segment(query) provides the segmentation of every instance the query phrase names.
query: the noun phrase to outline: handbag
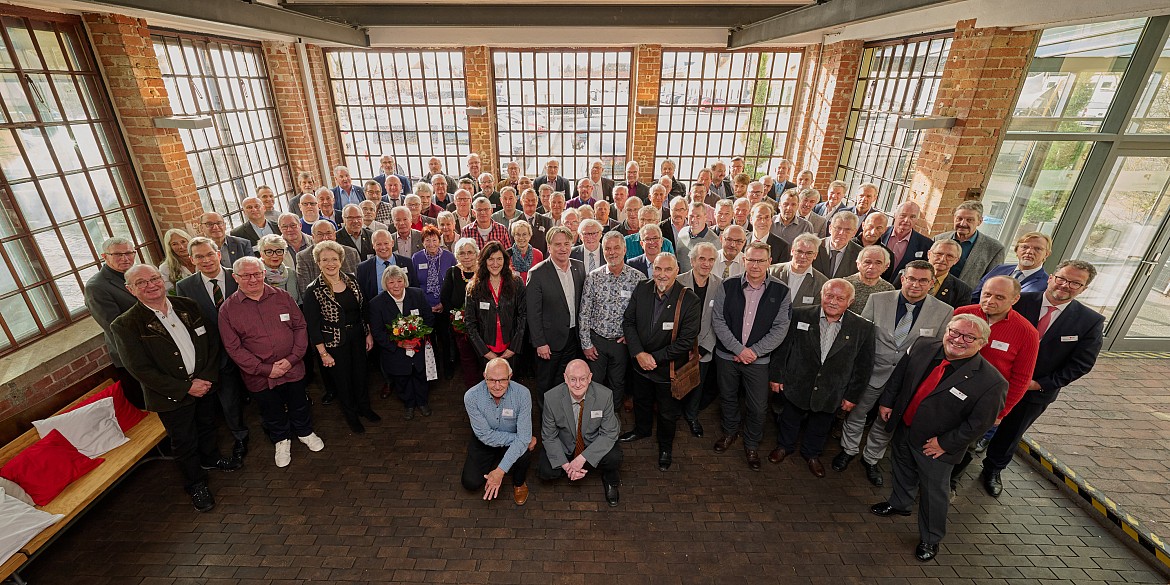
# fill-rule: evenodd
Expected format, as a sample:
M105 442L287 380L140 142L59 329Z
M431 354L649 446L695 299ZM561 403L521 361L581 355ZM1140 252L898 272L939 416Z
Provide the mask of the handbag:
M699 352L698 352L697 337L693 348L688 354L688 362L676 371L674 359L670 361L669 369L671 385L671 393L674 398L681 400L701 383ZM674 325L671 336L672 343L676 340L680 324L681 307L684 295L680 294L676 306L674 316Z

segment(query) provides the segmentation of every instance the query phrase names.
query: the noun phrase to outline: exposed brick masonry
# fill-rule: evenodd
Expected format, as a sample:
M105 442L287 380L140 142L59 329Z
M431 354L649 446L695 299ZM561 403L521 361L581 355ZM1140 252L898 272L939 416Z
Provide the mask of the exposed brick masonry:
M319 174L320 164L316 149L305 86L300 67L300 60L294 42L264 41L262 45L287 155L293 174L303 170ZM325 128L325 133L334 132L329 128Z
M471 151L480 155L483 172L493 173L499 178L499 169L495 168L497 158L496 145L496 121L493 115L495 100L490 49L485 46L473 46L464 48L464 69L466 81L467 106L485 108L484 115L468 115Z
M811 169L817 177L813 186L823 192L834 178L842 151L843 142L863 51L863 41L851 40L820 46L810 46L805 52L803 68L804 84L802 102L797 108L795 130L789 148L796 170Z
M640 168L640 180L645 183L652 183L657 177L657 169L655 165L655 155L658 121L658 114L644 115L637 113L637 106L658 106L661 79L662 47L658 45L638 45L635 50L635 62L633 72L634 86L632 90L635 95L633 109L630 113L633 119L632 132L628 153L628 160L636 161ZM623 172L615 172L615 175L624 176Z

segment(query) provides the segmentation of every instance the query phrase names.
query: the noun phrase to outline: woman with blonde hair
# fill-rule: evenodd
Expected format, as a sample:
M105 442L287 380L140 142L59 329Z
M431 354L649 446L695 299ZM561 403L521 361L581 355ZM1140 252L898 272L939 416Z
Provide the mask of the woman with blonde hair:
M195 272L195 266L189 255L188 243L192 237L182 229L174 228L166 232L163 239L163 246L165 251L164 262L158 266L168 293L174 293L175 285L181 279L191 275Z

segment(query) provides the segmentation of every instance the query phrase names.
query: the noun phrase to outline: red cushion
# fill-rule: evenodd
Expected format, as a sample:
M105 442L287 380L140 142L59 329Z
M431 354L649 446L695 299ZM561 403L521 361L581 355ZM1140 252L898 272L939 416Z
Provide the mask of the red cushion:
M113 397L116 418L123 433L127 432L138 423L147 417L148 413L137 408L125 398L120 382L115 382L101 391L91 395L80 403L64 412L68 412L97 401L107 397Z
M21 486L29 495L37 506L46 505L71 483L104 462L102 458L91 459L79 453L75 447L57 430L53 430L46 436L22 451L0 469L0 477L11 480Z

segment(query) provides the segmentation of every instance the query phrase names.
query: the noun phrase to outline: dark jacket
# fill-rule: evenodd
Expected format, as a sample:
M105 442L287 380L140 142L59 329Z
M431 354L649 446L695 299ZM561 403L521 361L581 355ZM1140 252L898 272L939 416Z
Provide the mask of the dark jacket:
M359 257L363 261L374 255L374 249L371 241L372 231L368 228L362 228L360 235L361 245L359 252ZM336 242L340 244L351 248L358 249L353 237L346 231L344 227L339 227L336 233Z
M103 330L106 344L109 349L112 363L116 367L124 366L111 331L111 325L114 320L139 302L126 288L124 274L116 271L106 264L101 269L88 280L84 289L84 301L94 319Z
M449 312L453 310L464 308L466 301L466 287L467 283L470 278L465 278L462 268L457 264L449 268L445 276L440 295L440 299L445 311Z
M231 235L226 235L223 245L220 246L221 258L221 264L226 268L231 268L236 260L246 256L255 256L253 245L246 239ZM280 233L278 228L276 233Z
M883 275L884 279L897 287L899 282L898 275L909 262L916 260L927 260L927 253L933 244L933 240L915 230L911 233L906 250L900 262L895 265L893 254L891 254L891 265ZM888 243L894 231L891 226L880 239L881 245L888 247Z
M332 289L320 276L309 285L302 298L303 310L306 321L309 343L311 347L322 344L327 348L334 348L353 341L363 344L365 335L369 332L369 325L365 322L366 303L365 298L354 276L341 271L340 275L357 299L362 317L360 327L344 327L350 320L343 306L338 302Z
M528 283L525 291L526 295L528 326L531 342L534 347L548 345L554 352L563 349L575 333L570 330L570 315L563 290L554 265L551 259L546 259L531 269L528 274ZM575 305L574 312L579 318L581 299L585 277L583 264L579 261L569 259L570 267L575 289L574 293Z
M641 182L638 182L633 185L629 185L625 180L620 181L616 181L614 186L627 186L629 196L636 196L641 199L644 205L650 205L649 190L649 186Z
M494 301L490 292L485 289L482 295L469 290L465 310L465 324L469 343L473 346L478 356L483 356L489 352L488 344L494 345L496 337L496 320L498 315L504 343L515 353L521 353L527 319L524 282L514 274L511 293L501 292L499 305Z
M945 302L954 308L958 308L970 304L971 288L966 283L959 279L952 273L947 276L943 281L941 285L934 295L936 298Z
M356 270L356 277L363 295L367 299L373 299L379 292L378 274L375 262L379 261L376 255L359 263ZM417 273L412 260L400 254L393 253L395 265L407 272L408 286L416 287L420 286Z
M847 310L841 318L841 326L825 360L821 361L820 328L821 306L811 306L794 310L785 341L769 364L770 381L784 384L783 393L787 399L800 408L816 412L831 413L839 407L843 399L853 403L857 403L866 388L873 369L874 343L874 324Z
M230 235L247 240L253 248L257 245L260 236L256 232L254 227L249 220L245 220L245 222L231 231ZM267 221L268 227L273 234L280 235L281 233L278 225L272 221Z
M413 357L407 356L405 350L397 346L397 342L391 340L387 326L392 324L401 315L396 302L386 291L374 297L369 303L368 308L370 332L380 350L379 355L379 363L383 373L389 375L408 375L412 373L425 373L425 360L424 351L416 351ZM433 326L434 316L422 290L415 287L407 287L405 291L403 305L404 313L420 316L427 326Z
M218 325L218 308L204 286L201 273L197 273L180 280L176 285L176 294L196 302L203 318L210 328L215 330L217 338L219 334ZM222 270L223 281L222 286L224 299L228 298L237 291L238 287L230 269ZM221 357L221 367L234 366L225 350Z
M642 376L654 382L665 383L670 381L669 365L673 360L676 370L685 365L700 333L702 311L701 302L693 292L676 281L667 294L665 303L658 318L653 320L657 294L655 281L649 280L637 285L626 308L623 319L623 329L631 360L631 368ZM645 371L637 364L635 356L643 352L649 353L658 364L655 370ZM678 303L682 304L678 324L674 325L674 313ZM677 327L677 337L672 341L672 332Z
M1041 338L1038 357L1032 378L1041 386L1039 390L1025 392L1022 401L1038 404L1049 404L1055 401L1061 389L1089 372L1094 366L1102 345L1104 316L1075 300L1071 300ZM1022 293L1013 308L1035 326L1042 315L1043 292Z

